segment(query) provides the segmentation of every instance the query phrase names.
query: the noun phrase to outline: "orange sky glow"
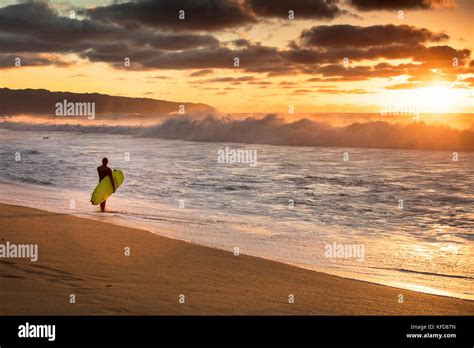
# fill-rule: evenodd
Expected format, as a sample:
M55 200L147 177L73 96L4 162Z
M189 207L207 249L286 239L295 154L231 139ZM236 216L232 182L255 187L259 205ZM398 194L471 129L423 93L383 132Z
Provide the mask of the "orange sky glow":
M307 113L332 112L372 112L411 108L423 113L474 113L474 65L471 53L474 49L474 32L472 22L474 11L474 1L460 0L434 4L430 8L363 10L348 1L334 1L342 12L333 18L300 18L301 11L295 10L294 19L257 13L256 7L248 10L248 4L237 2L256 19L252 22L215 29L192 28L181 31L144 24L147 35L189 34L203 36L209 41L217 41L208 45L163 49L160 44L133 37L112 36L104 41L117 43L118 48L105 55L103 46L88 48L83 38L65 36L62 40L70 40L71 48L33 49L15 48L27 35L13 39L0 50L0 86L15 89L42 88L54 91L91 92L134 97L145 97L165 100L207 103L222 112L235 113L270 112L285 113L292 104L296 112ZM59 18L73 23L102 23L95 17L97 13L103 18L109 13L85 11L112 6L112 1L84 1L81 8L71 2L45 1L43 11L50 11L52 24ZM344 42L344 38L336 37L333 41L331 28L342 24L349 34L355 33L353 42ZM0 19L14 12L10 8L18 4L14 1L0 1ZM199 56L221 49L225 54L215 56L216 63L198 62ZM122 40L129 40L135 45L122 53L119 47ZM413 36L395 32L400 25L411 29ZM14 66L13 57L22 57L22 66ZM44 59L45 63L29 65L31 59ZM14 35L0 24L0 34ZM103 23L116 26L121 20L114 23L106 16ZM234 53L240 59L238 67L230 57ZM123 65L125 57L130 57L130 67ZM190 56L189 61L181 61L180 54ZM426 49L425 53L416 50L417 45ZM32 23L31 31L35 31L38 24ZM397 36L391 41L392 29ZM71 18L71 10L75 10L75 17ZM191 17L193 13L189 10L186 16ZM131 25L128 32L135 30Z

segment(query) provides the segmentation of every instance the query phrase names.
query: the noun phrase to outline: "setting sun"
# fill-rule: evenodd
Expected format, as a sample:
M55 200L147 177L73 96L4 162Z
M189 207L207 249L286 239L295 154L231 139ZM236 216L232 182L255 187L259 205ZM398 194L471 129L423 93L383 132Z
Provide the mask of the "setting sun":
M463 98L462 91L458 91L442 86L433 86L431 87L418 89L413 92L413 102L420 105L421 112L434 113L447 113L456 112L460 101Z

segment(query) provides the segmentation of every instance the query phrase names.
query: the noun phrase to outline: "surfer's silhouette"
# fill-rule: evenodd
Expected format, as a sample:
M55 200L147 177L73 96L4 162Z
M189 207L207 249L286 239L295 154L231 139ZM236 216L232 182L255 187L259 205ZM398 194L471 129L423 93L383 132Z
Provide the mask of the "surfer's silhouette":
M102 166L99 166L97 169L99 177L99 182L104 178L109 175L112 183L113 191L115 193L116 190L115 183L112 173L112 170L107 166L108 162L108 158L103 158L102 161ZM105 211L106 201L105 201L100 204L101 211L103 212Z

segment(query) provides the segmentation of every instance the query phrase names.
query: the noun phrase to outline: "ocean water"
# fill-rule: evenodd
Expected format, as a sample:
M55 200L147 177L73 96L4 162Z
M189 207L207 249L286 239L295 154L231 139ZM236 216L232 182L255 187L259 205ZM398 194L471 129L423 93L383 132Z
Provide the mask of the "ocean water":
M147 230L154 233L234 252L262 257L336 275L418 291L474 300L474 152L459 152L459 161L453 161L453 153L444 151L389 150L357 148L279 146L227 143L212 143L135 137L130 135L42 131L17 131L0 129L0 201L89 218ZM96 169L104 155L110 159L109 167L124 170L125 183L108 202L108 212L102 213L88 202L98 180ZM218 151L227 147L232 150L249 150L257 152L257 166L246 163L218 163ZM339 258L328 255L328 248L335 245L363 247L363 255L341 254ZM344 162L344 151L350 157Z

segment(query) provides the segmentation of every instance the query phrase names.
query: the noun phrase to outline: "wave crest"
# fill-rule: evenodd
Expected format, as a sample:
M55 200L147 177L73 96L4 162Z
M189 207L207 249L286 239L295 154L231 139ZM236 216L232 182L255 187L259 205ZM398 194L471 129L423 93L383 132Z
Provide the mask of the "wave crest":
M262 118L248 117L244 119L236 119L232 117L202 116L181 115L166 119L162 123L150 126L102 125L68 124L32 123L5 121L0 123L0 128L18 131L68 131L86 133L101 133L131 135L139 137L155 137L167 139L178 139L192 141L219 142L229 142L263 144L298 146L325 146L379 148L462 151L474 151L474 130L458 130L445 125L429 124L422 122L415 122L407 124L394 124L383 121L358 122L345 126L334 126L305 118L292 122L288 122L282 117L271 114Z

